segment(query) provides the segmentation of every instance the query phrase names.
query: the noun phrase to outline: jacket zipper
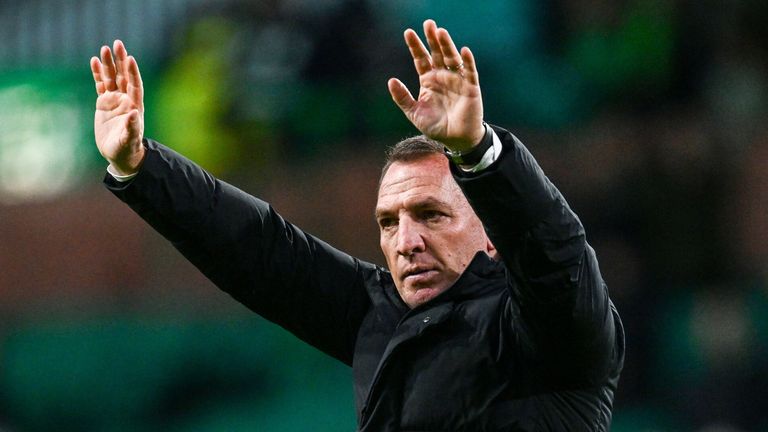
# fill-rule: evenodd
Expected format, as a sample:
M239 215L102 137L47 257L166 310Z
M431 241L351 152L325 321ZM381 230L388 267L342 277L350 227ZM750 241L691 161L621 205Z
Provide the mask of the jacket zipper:
M368 394L366 398L366 401L361 412L361 419L360 424L363 425L368 421L370 406L374 392L374 390L377 386L383 372L389 363L389 359L393 356L399 346L403 342L399 342L397 346L392 349L381 361L377 368L376 373L369 388ZM406 312L396 325L393 334L395 334L403 322L419 311L420 307L417 307Z

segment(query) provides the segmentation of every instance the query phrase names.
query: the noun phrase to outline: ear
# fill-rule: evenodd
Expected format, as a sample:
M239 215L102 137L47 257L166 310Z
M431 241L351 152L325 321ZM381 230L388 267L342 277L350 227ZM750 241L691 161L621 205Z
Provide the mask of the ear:
M498 252L493 244L490 239L486 237L486 252L489 256L495 260L499 260L500 258Z

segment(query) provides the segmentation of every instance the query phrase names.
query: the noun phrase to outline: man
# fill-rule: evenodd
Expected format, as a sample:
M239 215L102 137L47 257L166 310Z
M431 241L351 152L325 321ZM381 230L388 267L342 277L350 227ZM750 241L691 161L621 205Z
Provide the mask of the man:
M421 83L417 100L397 78L387 83L393 99L424 137L407 139L391 149L380 182L376 214L388 270L344 254L285 221L268 204L214 178L193 163L143 135L143 89L137 64L119 41L90 60L98 95L95 128L97 146L110 165L106 186L144 218L217 285L256 312L288 329L306 342L353 367L355 400L360 431L430 431L607 430L624 350L622 325L602 280L593 250L587 245L582 225L521 143L506 130L485 125L476 64L469 48L457 49L447 31L428 19L423 25L428 49L412 29L404 33Z

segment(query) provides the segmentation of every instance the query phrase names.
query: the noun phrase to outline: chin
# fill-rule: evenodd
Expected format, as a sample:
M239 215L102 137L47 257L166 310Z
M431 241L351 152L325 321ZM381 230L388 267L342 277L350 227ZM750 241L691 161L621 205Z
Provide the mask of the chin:
M427 287L425 288L418 288L414 291L410 292L406 303L412 308L419 306L431 300L440 294L446 289L438 287Z

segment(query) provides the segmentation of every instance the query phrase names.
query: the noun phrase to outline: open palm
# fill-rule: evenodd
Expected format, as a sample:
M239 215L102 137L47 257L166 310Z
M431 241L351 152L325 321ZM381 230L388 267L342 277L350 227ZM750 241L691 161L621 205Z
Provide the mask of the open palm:
M405 32L405 40L412 56L419 79L420 88L418 98L414 99L409 91L400 80L393 78L389 80L388 87L393 99L417 129L427 136L441 142L453 150L462 151L467 150L479 142L484 135L482 100L474 57L469 49L465 47L459 52L446 29L438 29L434 21L428 19L424 24L424 32L431 51L430 53L413 30L409 29Z
M94 120L94 129L97 147L104 158L108 160L118 174L131 174L137 171L144 157L144 149L141 142L144 129L143 87L137 63L133 57L128 55L122 42L114 41L114 58L108 46L101 49L101 59L93 57L90 63L98 95Z

